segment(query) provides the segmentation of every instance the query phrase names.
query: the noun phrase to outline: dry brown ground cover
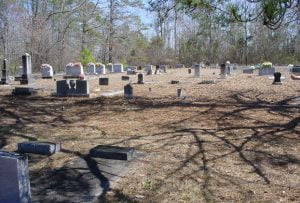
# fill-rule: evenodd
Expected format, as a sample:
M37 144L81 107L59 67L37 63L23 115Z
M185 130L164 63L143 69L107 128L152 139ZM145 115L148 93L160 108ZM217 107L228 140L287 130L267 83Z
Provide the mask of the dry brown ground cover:
M16 150L16 142L28 140L43 140L61 142L64 149L61 153L41 160L30 166L30 174L40 174L59 167L81 154L86 154L89 149L99 144L108 144L122 146L130 146L147 153L126 176L111 186L111 190L106 195L107 201L178 202L300 202L300 159L299 155L300 133L300 114L296 99L299 95L299 81L292 81L286 71L284 84L280 86L272 85L268 77L250 76L239 73L232 77L211 85L199 85L199 80L188 75L186 69L170 70L168 74L155 76L147 76L145 80L154 82L143 85L134 85L136 99L126 101L121 97L106 98L97 96L101 91L121 90L125 82L120 82L120 74L109 75L111 86L99 88L97 79L91 79L92 98L59 98L43 95L34 97L18 98L7 95L9 87L0 87L0 150ZM50 80L45 81L38 80L35 84L48 90L54 90L54 83ZM203 78L210 79L217 78L218 70L203 70ZM179 86L185 90L187 98L176 98L176 90ZM174 79L178 79L184 82L175 86L167 83Z

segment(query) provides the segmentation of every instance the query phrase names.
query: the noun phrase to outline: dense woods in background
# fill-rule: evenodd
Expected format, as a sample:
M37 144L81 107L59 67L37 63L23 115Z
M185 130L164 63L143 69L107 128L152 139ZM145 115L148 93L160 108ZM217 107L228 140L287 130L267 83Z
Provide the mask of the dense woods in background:
M182 63L188 65L202 61L217 63L227 60L240 64L256 64L266 60L271 61L276 64L293 64L300 63L300 50L299 1L275 0L256 1L252 4L250 0L232 1L239 3L231 4L224 0L161 0L153 1L131 0L0 0L0 58L8 58L11 70L20 65L20 56L26 52L31 53L34 70L38 70L42 63L50 63L56 71L63 70L66 64L70 62L80 61L85 65L89 62L100 62L104 63L115 62L131 65L158 64L171 64ZM143 19L146 12L151 12L153 19L151 24L145 24ZM286 6L284 11L280 6L284 4ZM289 6L287 2L294 3ZM271 2L279 2L278 5Z

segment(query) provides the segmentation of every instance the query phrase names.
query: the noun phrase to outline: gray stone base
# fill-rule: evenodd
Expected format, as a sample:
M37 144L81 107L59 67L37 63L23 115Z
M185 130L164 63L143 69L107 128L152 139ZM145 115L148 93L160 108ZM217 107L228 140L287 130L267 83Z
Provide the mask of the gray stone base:
M133 159L134 153L135 153L135 149L130 147L123 147L104 145L100 145L96 147L91 149L90 152L91 157L95 157L108 159L125 160L129 160Z
M37 90L32 89L34 88L22 87L17 87L13 90L12 95L17 96L28 96L37 94Z
M28 141L26 142L18 143L18 152L21 153L29 153L47 155L52 155L60 151L61 147L61 145L56 143L46 142L32 142Z

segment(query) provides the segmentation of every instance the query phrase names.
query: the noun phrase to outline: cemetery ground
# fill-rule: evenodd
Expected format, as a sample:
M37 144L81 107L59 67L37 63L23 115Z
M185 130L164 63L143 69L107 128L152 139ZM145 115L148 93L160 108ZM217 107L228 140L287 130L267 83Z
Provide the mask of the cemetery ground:
M300 133L299 82L290 79L287 69L279 69L285 77L282 85L273 85L268 76L257 76L257 74L242 74L239 69L234 75L226 79L218 79L219 69L201 69L201 79L216 79L217 84L198 84L201 80L188 74L186 69L168 70L167 74L145 76L146 84L132 84L136 98L126 101L122 96L108 97L99 96L104 92L121 90L128 81L121 81L121 74L109 74L110 86L99 86L97 77L89 77L91 94L91 98L64 98L49 96L51 91L55 91L55 83L51 80L36 80L33 86L46 89L41 93L30 97L11 97L10 92L13 87L0 86L0 150L15 151L18 142L30 140L49 141L62 143L62 151L52 156L43 156L29 160L30 179L34 180L62 167L70 161L81 158L88 162L86 156L90 149L100 144L133 147L144 154L136 159L134 164L115 181L110 184L110 188L101 195L102 200L114 202L238 202L297 202L300 198L300 159L299 155ZM101 172L93 173L91 161L91 172L100 185ZM184 89L185 97L177 98L176 93L178 88ZM47 180L50 186L40 193L46 192L57 186L52 184L52 180ZM32 184L33 200L40 186ZM170 80L179 80L180 84L170 84ZM137 81L137 75L132 75L133 83ZM79 182L86 187L90 187L85 183ZM62 184L63 180L56 184Z

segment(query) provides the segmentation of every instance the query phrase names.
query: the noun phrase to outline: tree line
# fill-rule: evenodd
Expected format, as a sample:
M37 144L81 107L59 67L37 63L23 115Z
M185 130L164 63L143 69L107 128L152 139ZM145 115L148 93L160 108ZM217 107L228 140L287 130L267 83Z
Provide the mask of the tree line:
M42 63L49 63L58 71L63 70L66 64L73 61L80 61L85 65L89 62L113 63L118 62L129 65L160 64L174 64L179 63L190 65L204 61L214 64L227 60L241 64L256 64L265 61L270 61L276 64L299 64L300 56L299 0L245 0L239 1L217 0L150 0L146 1L138 0L0 0L0 58L8 58L11 70L20 65L20 56L26 52L31 54L33 69L38 70ZM151 24L145 24L143 19L146 12L151 12L153 18Z

